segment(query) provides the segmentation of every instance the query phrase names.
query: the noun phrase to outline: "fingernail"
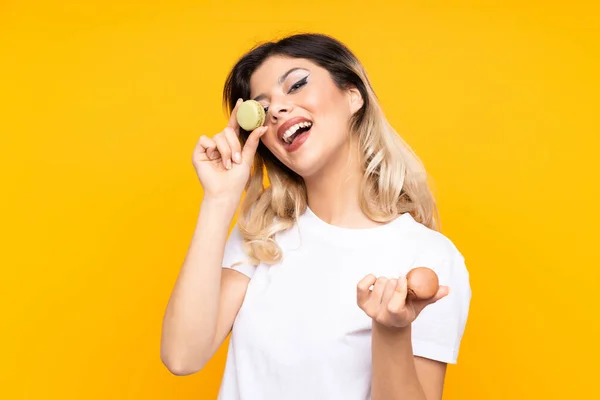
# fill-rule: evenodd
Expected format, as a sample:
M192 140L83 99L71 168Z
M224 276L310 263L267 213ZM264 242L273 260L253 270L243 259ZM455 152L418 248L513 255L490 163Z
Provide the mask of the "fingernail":
M241 156L239 152L236 152L234 155L234 160L236 163L240 163L241 161Z
M241 102L242 102L242 98L238 98L237 102L235 103L238 104Z
M226 161L226 169L230 170L232 166L231 165L231 160L229 159L227 160Z

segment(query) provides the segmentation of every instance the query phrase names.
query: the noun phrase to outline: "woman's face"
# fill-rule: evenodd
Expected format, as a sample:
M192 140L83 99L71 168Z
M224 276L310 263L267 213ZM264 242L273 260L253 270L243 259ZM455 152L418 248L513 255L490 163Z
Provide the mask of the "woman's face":
M274 56L267 59L252 75L250 80L251 98L257 100L267 110L265 124L269 128L261 139L267 148L286 166L304 178L308 177L320 171L325 165L338 157L347 158L347 147L349 136L349 119L362 105L362 99L357 89L340 90L333 81L327 70L305 59Z

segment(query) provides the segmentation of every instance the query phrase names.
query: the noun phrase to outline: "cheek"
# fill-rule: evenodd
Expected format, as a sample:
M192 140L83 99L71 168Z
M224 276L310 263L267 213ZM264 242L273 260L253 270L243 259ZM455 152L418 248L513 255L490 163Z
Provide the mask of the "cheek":
M277 143L276 133L274 128L269 128L266 134L265 133L261 139L261 140L266 147L272 152L274 148L274 147Z
M272 129L271 129L261 138L262 142L273 155L277 158L281 160L282 151L281 144L276 136L276 132Z
M336 106L336 102L339 101L331 90L313 90L306 92L301 101L302 106L308 111L313 114L317 115L322 114L326 115L330 113L334 110Z
M312 91L303 98L303 107L323 126L327 126L327 129L346 129L346 122L349 118L349 114L345 96L335 87Z

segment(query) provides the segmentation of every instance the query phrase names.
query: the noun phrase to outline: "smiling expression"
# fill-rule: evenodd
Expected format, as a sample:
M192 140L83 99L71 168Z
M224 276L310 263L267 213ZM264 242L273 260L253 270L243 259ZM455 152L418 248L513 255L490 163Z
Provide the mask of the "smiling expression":
M327 70L306 59L273 56L266 59L253 73L250 80L251 97L260 103L265 108L266 114L265 124L269 129L261 139L266 147L286 166L305 178L316 173L334 158L348 155L344 150L348 145L350 117L362 106L362 100L355 89L343 90L337 87Z

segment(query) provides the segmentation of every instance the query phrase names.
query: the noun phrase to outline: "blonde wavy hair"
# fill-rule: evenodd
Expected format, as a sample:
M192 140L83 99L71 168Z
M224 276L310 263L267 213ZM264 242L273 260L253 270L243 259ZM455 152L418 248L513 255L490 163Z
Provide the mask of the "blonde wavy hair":
M439 215L435 200L427 180L427 175L422 162L388 122L378 102L365 70L354 54L343 44L330 36L310 33L292 35L275 42L267 42L252 49L238 60L227 77L223 93L223 102L229 113L233 110L237 98L250 98L249 80L252 74L267 58L275 55L309 60L327 70L335 83L342 90L355 86L362 95L364 106L350 119L350 132L358 144L360 162L364 171L361 182L360 205L363 212L372 220L387 223L404 213L410 213L415 220L432 229L440 230ZM240 207L238 226L244 242L244 250L253 263L278 263L284 255L274 238L277 233L291 228L307 208L307 192L303 179L278 160L261 142L256 153L252 169ZM243 145L247 139L249 133L242 129L239 136ZM266 171L268 183L264 185Z

